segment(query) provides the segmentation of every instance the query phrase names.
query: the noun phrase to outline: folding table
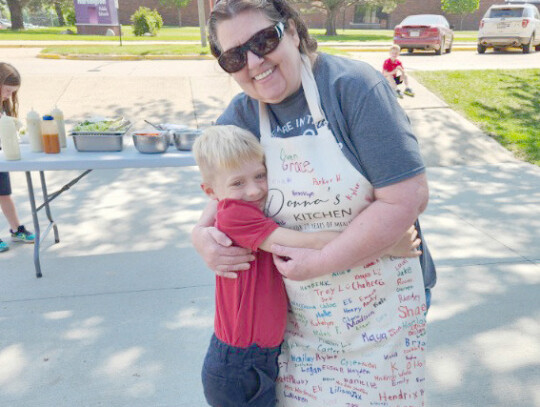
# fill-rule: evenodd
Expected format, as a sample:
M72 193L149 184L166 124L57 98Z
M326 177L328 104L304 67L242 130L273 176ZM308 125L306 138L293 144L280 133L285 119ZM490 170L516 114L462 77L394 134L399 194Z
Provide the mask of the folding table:
M21 144L21 160L13 161L6 161L0 150L0 172L11 171L25 171L26 178L35 234L34 261L36 277L42 277L40 258L40 245L52 228L54 232L55 243L59 243L59 235L57 226L52 216L50 202L67 190L94 169L152 168L194 166L195 161L190 151L178 151L174 146L170 147L166 153L160 154L143 154L138 152L133 145L124 145L123 151L117 152L78 152L71 143L58 154L34 153L30 151L30 146L26 144ZM45 171L61 171L63 170L82 170L83 172L54 193L49 194L46 184ZM32 177L32 172L39 172L39 175L43 197L43 203L37 207L35 198ZM49 223L44 233L40 231L38 212L44 208Z

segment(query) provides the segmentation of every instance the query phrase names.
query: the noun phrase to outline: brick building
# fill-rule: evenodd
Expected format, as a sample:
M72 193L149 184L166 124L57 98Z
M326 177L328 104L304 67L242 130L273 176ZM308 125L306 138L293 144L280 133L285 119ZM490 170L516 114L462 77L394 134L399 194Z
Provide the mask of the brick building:
M128 25L131 24L130 17L140 6L143 6L151 9L155 9L159 12L163 19L164 25L177 26L179 25L178 11L175 7L166 7L162 5L159 0L119 0L119 6L118 11L120 23ZM198 0L192 0L189 5L181 10L182 20L182 26L199 26ZM212 6L214 2L213 0L203 0L205 7L205 18L207 19Z
M441 11L441 0L408 0L400 5L390 14L383 14L379 8L359 5L349 7L337 17L337 28L386 28L391 29L400 22L408 15L415 14L443 14L456 29L460 29L460 17L456 15L447 15ZM178 11L173 7L165 7L161 5L159 0L119 0L119 19L122 24L130 24L130 17L139 6L143 5L152 9L157 9L163 18L165 25L178 25ZM504 3L504 0L480 0L480 8L475 13L465 15L463 22L463 30L474 30L478 29L479 22L486 11L492 4ZM188 6L182 9L182 26L198 26L198 0L192 0ZM324 28L325 17L323 13L303 15L310 28ZM205 7L205 17L207 18L214 0L203 0Z

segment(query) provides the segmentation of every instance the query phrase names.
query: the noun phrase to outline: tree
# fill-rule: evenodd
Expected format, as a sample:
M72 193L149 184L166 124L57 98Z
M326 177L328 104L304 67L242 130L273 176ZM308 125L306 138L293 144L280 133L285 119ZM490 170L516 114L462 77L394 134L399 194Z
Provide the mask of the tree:
M73 9L74 5L72 0L25 0L25 4L22 5L29 10L35 12L44 11L42 10L53 11L57 15L59 26L66 26L64 15L69 9Z
M64 9L69 5L66 3L70 3L73 7L73 2L70 0L52 0L53 6L58 18L59 26L65 26L64 11Z
M179 27L183 26L182 25L182 8L186 7L191 1L192 0L160 0L160 3L165 6L169 6L174 7L177 9L178 15Z
M329 36L337 34L336 27L336 19L342 9L353 5L360 4L374 5L382 7L383 11L387 13L392 11L398 4L403 2L406 0L313 0L291 0L291 2L299 5L301 12L308 13L315 11L323 11L326 15L325 25L326 31L325 35Z
M7 2L11 17L11 25L12 23L11 29L14 30L24 29L23 17L22 12L22 6L21 1L17 0L7 0Z
M479 9L480 0L441 0L441 7L444 12L451 14L456 14L460 16L460 30L462 30L464 16L467 14L470 14Z

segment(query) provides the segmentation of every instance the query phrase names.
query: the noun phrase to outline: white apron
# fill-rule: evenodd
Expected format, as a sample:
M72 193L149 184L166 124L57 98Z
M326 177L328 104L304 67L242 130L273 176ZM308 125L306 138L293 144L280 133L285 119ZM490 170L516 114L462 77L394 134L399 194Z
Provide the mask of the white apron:
M425 297L421 269L418 259L411 259L383 257L368 265L302 282L284 279L290 303L287 328L279 362L280 367L277 394L280 406L302 406L319 407L337 406L350 407L359 406L417 407L424 406L425 367ZM261 139L265 151L269 177L269 197L267 203L267 213L282 226L302 231L343 230L373 199L373 187L346 159L328 126L321 108L318 91L308 58L303 57L302 83L310 111L317 128L317 135L308 134L287 138L272 137L266 104L261 103L259 111Z

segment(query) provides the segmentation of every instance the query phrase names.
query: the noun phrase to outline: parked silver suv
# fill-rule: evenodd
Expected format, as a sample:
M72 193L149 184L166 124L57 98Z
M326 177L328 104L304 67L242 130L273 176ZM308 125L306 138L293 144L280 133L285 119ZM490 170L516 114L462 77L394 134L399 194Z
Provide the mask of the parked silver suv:
M493 47L496 51L510 46L521 47L524 53L530 53L533 49L540 50L540 14L538 8L531 4L500 4L491 6L486 13L480 23L477 48L479 53L484 53L488 47Z

